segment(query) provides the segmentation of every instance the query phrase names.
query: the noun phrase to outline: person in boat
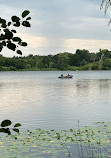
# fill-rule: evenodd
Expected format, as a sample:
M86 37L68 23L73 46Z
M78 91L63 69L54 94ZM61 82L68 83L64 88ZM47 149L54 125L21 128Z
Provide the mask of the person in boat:
M60 76L63 77L63 74Z

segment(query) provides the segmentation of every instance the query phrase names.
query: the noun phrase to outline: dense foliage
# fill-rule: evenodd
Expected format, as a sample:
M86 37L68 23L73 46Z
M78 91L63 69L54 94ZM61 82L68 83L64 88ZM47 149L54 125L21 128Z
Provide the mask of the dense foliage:
M35 55L30 54L30 55L22 57L15 56L11 58L5 57L4 58L1 54L0 57L0 71L9 71L28 70L111 70L111 51L104 49L106 50L101 50L101 49L96 53L91 53L87 50L83 49L84 50L79 50L78 48L74 54L66 52L57 54L55 55L49 55L45 56Z

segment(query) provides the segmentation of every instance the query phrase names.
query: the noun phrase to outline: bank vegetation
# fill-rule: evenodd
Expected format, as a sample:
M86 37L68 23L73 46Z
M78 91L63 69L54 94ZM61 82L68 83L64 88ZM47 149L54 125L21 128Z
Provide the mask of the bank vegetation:
M67 52L61 53L59 53L55 55L34 55L30 54L27 56L13 56L12 58L10 57L5 57L2 55L0 55L0 71L43 71L41 70L45 71L63 70L69 70L73 71L78 70L111 70L111 51L107 50L108 49L101 50L101 49L97 52L96 53L92 53L87 50L83 49L84 50L77 49L76 52L72 53Z

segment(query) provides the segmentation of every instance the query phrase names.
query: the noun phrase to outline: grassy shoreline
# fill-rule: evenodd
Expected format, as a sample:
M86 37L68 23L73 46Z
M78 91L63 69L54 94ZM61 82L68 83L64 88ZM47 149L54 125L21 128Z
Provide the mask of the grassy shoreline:
M21 69L23 70L18 69L14 70L10 70L9 68L4 68L6 69L0 70L1 72L6 71L99 71L97 70L102 71L107 71L107 70L95 69L96 70L91 69L87 69L77 68L67 69L61 70L53 68L43 68L39 69L33 68L35 69L31 68L33 69ZM109 69L108 69L109 72L111 70Z

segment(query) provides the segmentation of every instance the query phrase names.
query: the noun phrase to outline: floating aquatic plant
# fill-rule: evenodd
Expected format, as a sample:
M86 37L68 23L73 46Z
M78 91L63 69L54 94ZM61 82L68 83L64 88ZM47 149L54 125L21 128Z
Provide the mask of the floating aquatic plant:
M54 130L48 130L38 129L31 131L28 130L18 134L16 133L13 135L9 135L8 137L4 136L3 135L0 139L0 157L3 158L3 154L5 158L21 158L25 157L48 158L52 157L57 158L62 158L66 157L83 158L83 157L87 158L110 157L111 155L111 148L110 150L111 142L111 125L109 122L108 124L99 122L94 125L96 126L75 129L63 130L58 131ZM17 127L17 123L15 127L16 129Z

